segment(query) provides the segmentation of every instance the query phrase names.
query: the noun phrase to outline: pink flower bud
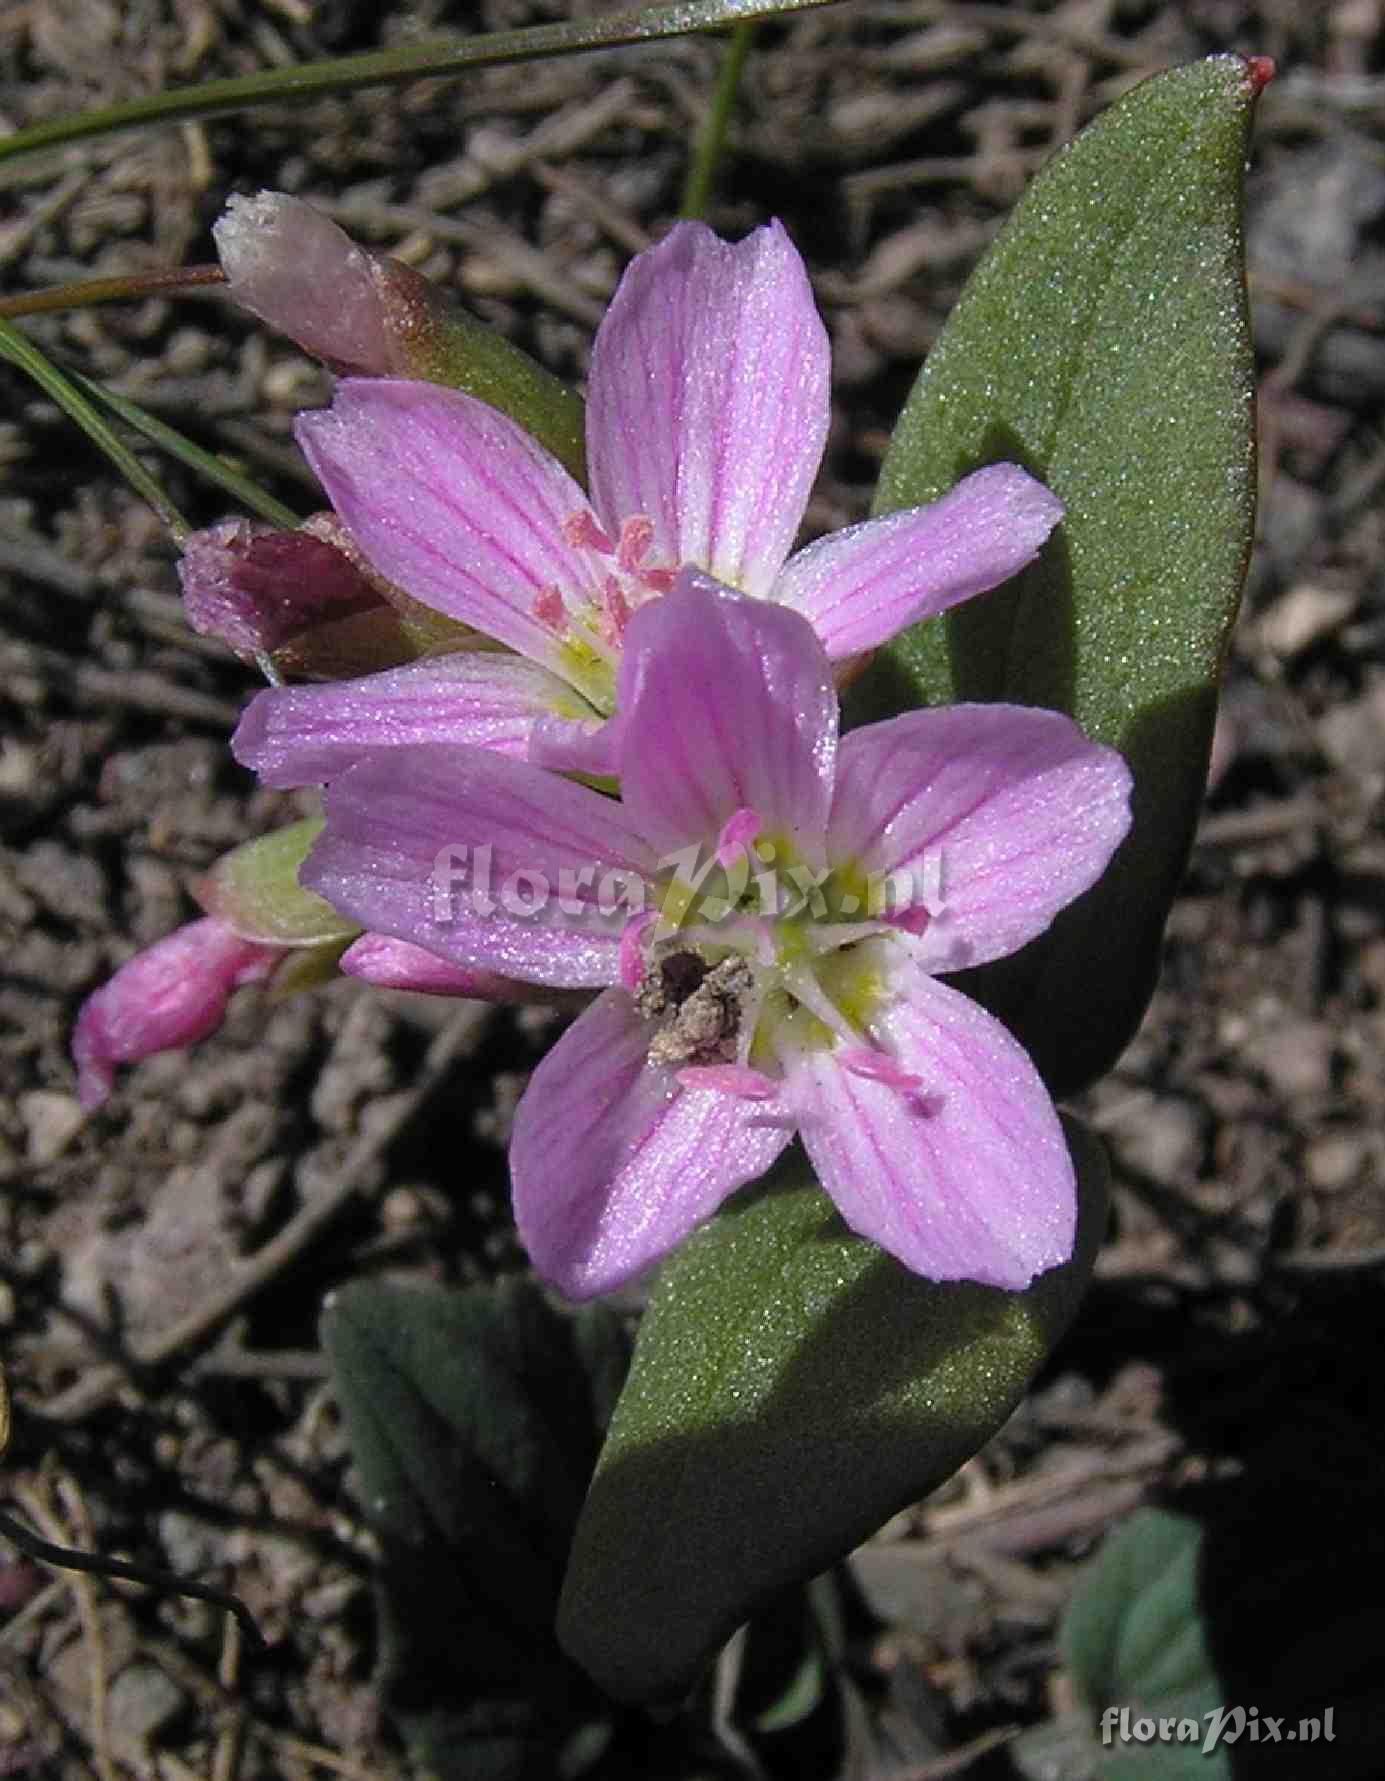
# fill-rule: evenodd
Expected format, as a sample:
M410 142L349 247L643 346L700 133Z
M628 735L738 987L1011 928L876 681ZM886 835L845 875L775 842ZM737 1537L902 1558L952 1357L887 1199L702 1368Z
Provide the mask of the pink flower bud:
M492 328L465 313L439 286L399 259L359 248L336 224L304 201L268 190L252 197L234 196L212 230L231 295L246 309L339 372L422 380L458 389L508 414L550 450L579 482L585 478L584 407L579 396Z
M554 991L544 986L519 981L483 968L457 965L439 957L414 944L370 932L352 944L340 958L340 971L382 988L393 988L500 1003L553 1003L561 999Z
M219 637L245 657L274 652L291 639L315 628L385 604L381 594L354 560L338 545L306 529L286 530L235 518L190 535L178 566L187 618L195 631Z
M156 1052L187 1047L210 1035L221 1025L232 990L268 976L287 949L245 940L217 917L205 917L180 928L137 955L86 1000L78 1016L71 1050L78 1072L78 1096L88 1111L102 1105L112 1089L115 1065L137 1061Z
M357 245L334 223L311 205L282 193L263 191L253 197L233 195L212 232L233 297L244 307L311 353L338 368L383 376L397 370L390 348L390 328L376 270L381 261Z

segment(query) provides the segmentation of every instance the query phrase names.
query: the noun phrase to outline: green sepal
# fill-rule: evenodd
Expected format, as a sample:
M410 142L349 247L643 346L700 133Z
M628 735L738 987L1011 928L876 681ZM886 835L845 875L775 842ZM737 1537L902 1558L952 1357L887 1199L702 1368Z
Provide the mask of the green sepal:
M298 871L323 827L323 818L315 817L299 821L247 842L222 857L196 887L197 899L208 913L219 917L244 938L270 944L305 947L344 942L360 933L359 926L342 917L328 902L298 883Z
M274 973L269 985L269 998L277 1002L320 988L336 980L340 974L340 959L354 938L355 934L296 948L287 953Z
M563 1645L608 1692L628 1700L666 1700L685 1691L717 1647L775 1591L828 1567L896 1512L950 1477L1002 1424L1069 1322L1087 1282L1105 1222L1108 1181L1101 1145L1074 1121L1065 1126L1079 1179L1080 1218L1075 1257L1018 1294L969 1283L929 1283L847 1231L800 1161L786 1186L725 1212L687 1242L666 1266L642 1324L634 1358L576 1534L557 1623Z
M310 625L270 651L272 665L281 679L305 678L327 680L350 679L404 665L423 657L476 647L476 633L391 589L388 598L370 608Z
M1065 710L1096 740L1121 748L1135 773L1134 830L1099 883L1021 954L957 979L1012 1027L1059 1096L1075 1091L1110 1068L1139 1021L1152 988L1164 922L1186 860L1205 782L1218 679L1248 560L1254 516L1253 365L1246 314L1242 236L1243 179L1253 101L1268 75L1264 66L1229 54L1172 70L1139 86L1089 127L1036 178L966 288L907 401L882 469L875 507L879 514L935 499L975 468L1004 459L1022 464L1063 498L1068 514L1037 564L1007 585L905 634L879 654L852 697L856 717L957 700L1006 701Z

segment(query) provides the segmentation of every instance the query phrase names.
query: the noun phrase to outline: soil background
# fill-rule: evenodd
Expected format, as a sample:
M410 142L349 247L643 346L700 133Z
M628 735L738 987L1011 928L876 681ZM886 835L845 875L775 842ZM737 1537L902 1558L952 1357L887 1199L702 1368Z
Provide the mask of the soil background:
M761 31L745 71L709 220L731 234L778 214L806 255L835 346L835 424L809 530L862 519L890 425L961 284L1029 176L1088 119L1146 73L1225 48L1276 58L1256 129L1248 233L1262 393L1261 533L1226 688L1206 817L1169 931L1164 977L1138 1039L1084 1107L1112 1149L1119 1187L1110 1238L1082 1319L1010 1426L948 1487L858 1554L846 1658L864 1717L839 1748L795 1756L794 1774L1014 1775L1009 1736L1070 1702L1054 1627L1081 1564L1136 1503L1231 1481L1254 1503L1265 1553L1293 1535L1299 1582L1266 1595L1269 1623L1301 1630L1324 1574L1353 1567L1359 1651L1379 1649L1380 1571L1356 1532L1379 1497L1381 1270L1385 1265L1385 840L1378 821L1385 776L1385 12L1380 2L1062 0L1051 7L852 0ZM557 1017L365 991L348 981L277 1003L244 991L214 1039L129 1070L104 1111L82 1116L66 1045L79 1002L125 959L195 913L188 887L225 849L307 810L298 796L256 790L225 747L254 672L185 627L162 528L34 386L0 366L0 1350L16 1404L0 1497L49 1538L216 1579L239 1592L271 1642L267 1658L236 1657L216 1609L48 1573L0 1543L0 1775L396 1776L413 1772L395 1727L379 1710L372 1551L315 1334L323 1296L362 1274L459 1284L523 1268L508 1222L504 1146L511 1109ZM93 143L0 169L0 274L5 292L212 259L208 230L229 192L274 187L312 198L361 239L420 266L568 379L581 379L592 332L624 263L671 222L722 49L706 38L410 84ZM0 7L0 126L11 128L160 88L414 39L436 29L513 27L563 15L519 0L381 8L344 0L13 0ZM107 381L308 511L317 501L288 432L294 411L328 399L327 374L211 294L85 309L24 324L59 362ZM648 1754L619 1773L752 1773L734 1738L695 1752ZM159 473L195 523L221 518L226 502L166 461Z

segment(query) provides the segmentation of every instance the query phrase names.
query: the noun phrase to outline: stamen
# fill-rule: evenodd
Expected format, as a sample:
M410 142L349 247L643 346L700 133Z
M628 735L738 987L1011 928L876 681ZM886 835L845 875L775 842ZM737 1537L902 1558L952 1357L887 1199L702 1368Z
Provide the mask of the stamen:
M878 920L859 923L816 922L805 930L804 938L813 953L828 953L884 933L897 933L895 926Z
M605 583L606 603L612 642L620 643L623 638L624 632L631 616L631 608L624 592L615 576L608 576Z
M891 937L915 958L930 975L965 969L973 962L974 945L959 929L959 924L945 912L927 923L923 931L915 931L894 920L884 925Z
M677 571L670 569L642 568L637 571L639 581L653 592L666 593L671 590L677 578Z
M831 1031L853 1049L859 1047L860 1035L821 987L810 968L798 963L785 966L781 964L781 981L789 993Z
M629 920L622 934L618 958L620 984L633 995L638 991L645 974L643 951L643 935L658 918L653 912L646 912Z
M912 1093L922 1088L924 1079L905 1070L887 1054L869 1047L859 1046L838 1052L838 1062L852 1074L881 1083L902 1092Z
M740 1030L737 1037L735 1064L742 1068L748 1067L750 1055L754 1048L760 1021L766 1002L766 988L762 978L757 977L743 1000Z
M561 528L563 539L573 549L590 549L606 556L614 555L616 547L614 542L601 528L590 510L580 510L564 519Z
M567 612L559 589L555 586L548 586L541 589L534 599L532 608L533 614L538 622L556 634L562 635L567 627Z
M655 530L653 523L648 517L636 515L626 519L623 523L616 554L619 567L628 573L636 573L642 560L653 541Z
M762 1101L774 1099L778 1092L778 1085L770 1078L757 1070L738 1064L687 1066L678 1071L676 1080L684 1089L706 1089L726 1093L745 1100Z
M773 967L777 957L772 924L761 917L746 912L739 912L726 919L713 923L688 924L677 929L684 944L723 948L734 945L752 952L760 966Z
M725 824L718 839L716 850L717 863L724 868L733 864L739 854L748 851L748 845L760 831L762 823L757 813L748 807L741 807Z

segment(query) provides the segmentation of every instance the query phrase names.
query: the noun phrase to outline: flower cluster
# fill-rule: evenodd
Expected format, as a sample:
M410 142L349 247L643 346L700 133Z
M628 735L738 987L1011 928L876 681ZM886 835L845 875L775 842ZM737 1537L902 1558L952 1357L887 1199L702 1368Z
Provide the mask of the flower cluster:
M404 615L413 644L358 678L268 688L248 707L233 747L270 786L324 785L325 826L297 876L360 935L341 962L358 976L437 992L512 997L599 991L538 1068L517 1112L511 1158L517 1223L536 1268L573 1298L608 1291L664 1254L732 1192L763 1174L796 1133L847 1223L923 1275L1019 1287L1072 1252L1073 1172L1050 1097L1015 1039L937 975L1013 953L1099 876L1130 823L1126 766L1057 713L988 704L919 711L840 736L837 685L853 661L905 627L999 583L1033 558L1062 512L1054 496L1012 464L978 470L940 502L846 529L790 555L827 434L829 351L800 259L777 224L733 246L685 223L628 270L595 342L586 412L588 488L516 422L466 392L390 376L347 379L330 409L300 418L299 440L334 506L329 529L285 546L286 560L312 561L312 594L287 616L243 565L279 561L279 546L215 537L184 564L189 607L209 626L225 613L240 647L320 631L336 587L350 604L337 620L377 636L380 610ZM82 1011L76 1045L88 1102L104 1097L113 1064L210 1031L236 982L273 970L284 950L234 933L222 910L162 944L201 990L150 1000L160 949L129 965ZM522 908L475 897L439 907L436 862L471 849L498 875L569 884L571 893ZM933 893L877 906L867 886L926 877ZM804 893L778 904L753 891L769 861Z

